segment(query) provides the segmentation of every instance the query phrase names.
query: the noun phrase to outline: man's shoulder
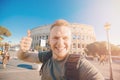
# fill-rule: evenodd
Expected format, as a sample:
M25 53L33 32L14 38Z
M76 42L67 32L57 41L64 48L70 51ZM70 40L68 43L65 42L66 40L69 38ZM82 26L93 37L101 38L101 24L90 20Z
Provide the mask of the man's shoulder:
M69 54L68 60L79 60L84 58L84 56L80 54Z
M44 63L45 62L51 58L52 56L52 52L50 51L41 51L43 52L39 52L38 56L40 61Z

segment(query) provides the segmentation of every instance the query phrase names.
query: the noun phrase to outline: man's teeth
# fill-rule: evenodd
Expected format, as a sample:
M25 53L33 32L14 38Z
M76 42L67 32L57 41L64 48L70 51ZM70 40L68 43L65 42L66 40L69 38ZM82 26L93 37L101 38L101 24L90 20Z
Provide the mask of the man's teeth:
M64 49L65 48L58 48L59 51L60 49L60 51Z

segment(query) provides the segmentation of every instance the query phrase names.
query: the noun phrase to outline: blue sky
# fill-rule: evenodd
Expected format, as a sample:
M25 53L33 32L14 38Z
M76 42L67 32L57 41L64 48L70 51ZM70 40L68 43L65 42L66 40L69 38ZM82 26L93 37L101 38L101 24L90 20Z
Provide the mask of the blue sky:
M19 43L20 39L25 36L28 29L30 29L43 25L48 24L52 24L55 20L60 19L65 19L72 23L77 23L91 25L93 26L95 31L97 40L99 41L103 41L107 40L106 35L106 33L104 27L105 23L108 22L111 24L110 35L110 42L114 44L120 44L120 36L119 38L120 32L120 9L120 1L118 0L0 0L0 25L5 27L7 28L11 31L12 35L11 37L5 37L5 40L3 41L10 41L13 43Z

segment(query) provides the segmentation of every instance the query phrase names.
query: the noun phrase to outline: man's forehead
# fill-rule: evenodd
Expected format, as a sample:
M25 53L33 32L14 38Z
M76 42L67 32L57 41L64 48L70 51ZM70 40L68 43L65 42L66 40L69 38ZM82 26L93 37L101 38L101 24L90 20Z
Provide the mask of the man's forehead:
M56 33L60 32L63 33L68 33L66 32L71 33L71 28L70 28L66 26L59 26L57 27L58 26L54 27L51 31L53 34L53 32Z
M53 29L58 30L67 30L65 29L70 30L71 30L71 27L69 26L55 26L50 30L55 30Z
M69 27L61 26L62 27L57 27L52 29L50 33L50 35L55 36L71 36L71 29Z

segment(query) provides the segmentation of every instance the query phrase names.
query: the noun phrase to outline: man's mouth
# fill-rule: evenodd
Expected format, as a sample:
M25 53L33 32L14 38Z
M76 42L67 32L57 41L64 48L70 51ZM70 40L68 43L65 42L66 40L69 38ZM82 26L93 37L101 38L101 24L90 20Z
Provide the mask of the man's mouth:
M63 48L56 48L57 50L61 52L61 51L65 50L64 46Z

